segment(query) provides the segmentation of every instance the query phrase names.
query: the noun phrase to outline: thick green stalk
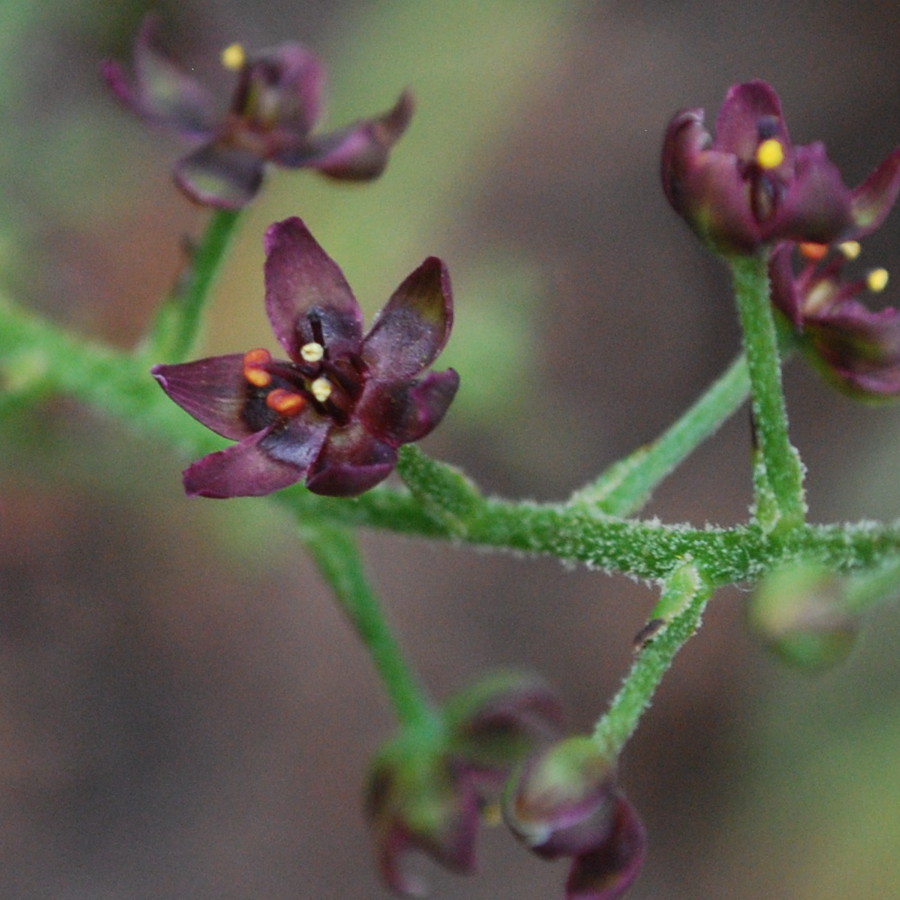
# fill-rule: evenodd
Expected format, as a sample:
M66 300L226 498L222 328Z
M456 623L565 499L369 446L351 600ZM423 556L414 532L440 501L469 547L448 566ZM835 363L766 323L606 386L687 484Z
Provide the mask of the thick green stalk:
M142 351L145 358L152 362L174 363L185 360L195 345L200 330L202 313L240 217L241 210L215 210L212 215L200 243L189 251L189 260L172 291L160 306Z
M803 483L803 467L798 454L789 441L788 424L783 392L778 341L770 299L767 255L760 254L748 257L736 257L731 260L736 299L742 327L750 381L753 415L758 454L754 484L757 517L760 524L767 532L776 528L781 530L799 526L805 519L806 507Z
M748 396L749 382L746 360L741 354L710 388L672 425L656 440L638 449L606 470L596 481L575 493L570 502L589 505L604 513L620 516L629 516L639 511L649 499L652 492L671 472L732 415Z
M418 682L407 665L400 648L384 616L378 600L369 584L355 539L348 530L331 525L307 523L301 530L301 535L320 572L332 589L341 608L367 650L391 700L401 725L425 727L434 721L435 712Z
M608 759L615 759L635 730L643 713L648 707L657 688L677 653L699 628L703 612L712 592L693 565L688 562L675 570L664 583L663 593L651 620L657 625L652 637L647 638L621 688L613 700L607 713L598 721L592 737L601 754Z

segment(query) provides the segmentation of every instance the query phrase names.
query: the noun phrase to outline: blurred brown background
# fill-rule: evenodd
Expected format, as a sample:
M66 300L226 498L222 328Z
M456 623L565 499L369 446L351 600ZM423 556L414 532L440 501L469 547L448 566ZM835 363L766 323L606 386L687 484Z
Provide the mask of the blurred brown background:
M219 78L218 51L236 39L253 49L291 38L309 43L330 67L329 125L387 108L407 84L418 94L418 114L380 183L360 189L329 185L309 173L275 173L245 221L212 308L204 350L223 353L273 343L262 313L261 230L274 219L299 213L342 266L370 315L422 257L441 254L455 279L458 327L445 359L462 373L461 397L425 449L465 468L489 492L541 499L562 498L620 455L656 435L727 365L740 341L725 274L668 208L657 183L658 152L664 124L679 106L705 106L712 121L729 83L761 76L780 92L795 141L822 139L852 185L900 141L900 8L894 3L507 0L183 2L157 3L167 48L206 77ZM187 500L179 487L183 458L71 402L56 399L4 418L0 473L0 896L11 898L386 898L376 876L359 801L366 762L394 725L367 660L304 557L287 519L264 502ZM838 670L813 678L782 669L745 634L740 590L719 594L700 634L681 654L623 761L623 782L650 829L650 854L634 898L883 898L900 892L900 614L890 609L872 616L855 655ZM96 77L100 57L130 58L131 38L148 4L133 2L0 0L0 275L9 294L78 330L127 347L138 338L179 267L179 241L206 220L169 185L168 168L183 147L120 111ZM493 666L511 664L541 671L567 698L573 728L586 728L604 708L629 662L630 642L655 600L652 592L623 578L369 533L363 539L375 581L412 660L438 697L452 692ZM900 410L863 408L833 394L798 360L786 375L793 436L809 467L810 512L816 521L898 516ZM744 519L749 501L748 425L743 411L661 488L648 512L670 521L728 524ZM418 861L439 898L542 900L561 896L566 866L539 862L500 829L482 835L479 877L458 879ZM897 212L865 246L869 264L900 268Z

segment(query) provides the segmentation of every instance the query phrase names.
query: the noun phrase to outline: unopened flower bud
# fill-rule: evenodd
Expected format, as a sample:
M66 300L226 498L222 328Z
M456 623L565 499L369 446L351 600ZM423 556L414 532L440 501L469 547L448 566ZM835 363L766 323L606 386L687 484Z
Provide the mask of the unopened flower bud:
M748 612L750 625L769 649L786 662L807 669L822 669L838 663L846 657L853 645L858 628L857 618L847 609L846 580L818 563L798 562L775 570L761 581L751 598Z

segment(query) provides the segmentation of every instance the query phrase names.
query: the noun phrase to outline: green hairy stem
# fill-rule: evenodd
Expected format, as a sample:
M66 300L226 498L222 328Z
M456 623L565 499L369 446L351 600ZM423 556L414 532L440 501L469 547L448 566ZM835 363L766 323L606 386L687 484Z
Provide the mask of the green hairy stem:
M403 659L368 583L351 529L365 527L555 558L662 584L661 614L651 617L656 630L643 646L610 709L597 725L596 740L606 751L617 752L628 738L678 649L693 635L713 589L722 585L755 581L774 568L794 560L813 561L854 576L858 609L876 604L896 577L900 546L900 523L806 525L801 461L789 443L775 330L769 305L765 260L757 257L732 262L746 351L664 434L614 465L565 503L540 504L487 497L461 471L429 458L415 445L401 447L398 469L406 488L378 487L352 500L317 496L296 485L272 498L297 520L303 541L369 653L402 722L422 723L432 716L430 704ZM215 213L177 291L165 301L146 342L134 354L80 337L0 297L0 396L23 404L50 393L68 394L193 458L223 447L223 441L179 409L156 385L147 371L156 351L169 360L184 358L196 336L208 294L238 220L237 213ZM755 520L730 528L693 528L631 518L665 477L743 403L750 391L757 441L754 477Z

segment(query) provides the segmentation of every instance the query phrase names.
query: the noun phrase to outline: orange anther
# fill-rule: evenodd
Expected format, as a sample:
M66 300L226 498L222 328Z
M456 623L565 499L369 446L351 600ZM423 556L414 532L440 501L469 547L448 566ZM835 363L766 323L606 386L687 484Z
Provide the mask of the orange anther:
M282 388L275 388L266 395L266 404L277 413L284 416L291 417L296 415L303 409L306 404L306 399L301 395Z
M243 375L249 383L257 387L265 387L271 383L271 375L265 370L265 366L271 362L271 354L265 348L258 348L247 352L243 358Z
M824 258L828 252L828 245L819 243L809 242L803 242L799 244L799 250L803 256L812 261L818 261Z

